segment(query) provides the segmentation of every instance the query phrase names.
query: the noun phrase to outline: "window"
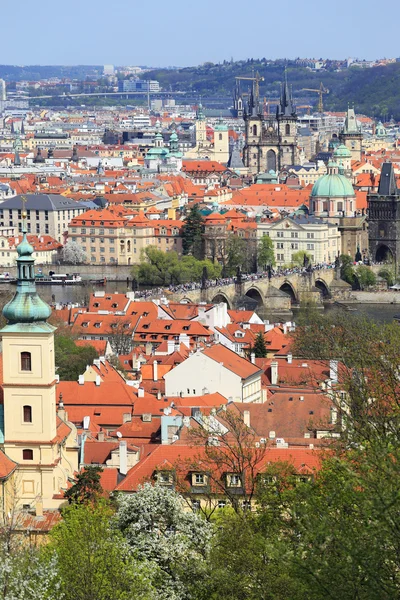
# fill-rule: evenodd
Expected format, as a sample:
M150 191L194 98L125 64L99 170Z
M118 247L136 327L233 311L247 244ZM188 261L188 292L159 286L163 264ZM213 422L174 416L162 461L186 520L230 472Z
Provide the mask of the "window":
M277 243L277 247L278 249L282 249L284 248L284 244L281 242L279 243Z
M293 232L292 230L291 235L291 237L294 238L298 238L298 232Z
M194 476L194 482L192 482L196 485L204 485L205 481L205 475L202 473L195 473Z
M241 485L241 479L240 475L236 474L231 474L229 475L228 476L228 485L231 487L240 487Z
M192 503L192 509L194 512L198 512L200 509L200 501L198 500L193 500Z
M307 244L307 250L314 250L314 244Z
M307 238L310 239L314 239L314 233L307 233Z
M23 419L24 423L31 423L32 421L32 408L30 405L27 405L23 406Z
M31 371L31 353L29 352L22 352L21 355L21 370L24 371Z
M291 243L291 249L296 249L297 251L298 247L298 243Z
M286 135L290 135L290 124L286 124L285 129L285 133Z
M225 508L226 506L226 501L224 500L219 500L218 503L218 508Z
M257 136L257 125L253 125L252 130L253 135L256 136Z
M33 450L31 449L23 449L22 453L23 459L24 460L33 460Z
M279 238L283 238L284 236L284 232L282 231L277 231L277 237Z

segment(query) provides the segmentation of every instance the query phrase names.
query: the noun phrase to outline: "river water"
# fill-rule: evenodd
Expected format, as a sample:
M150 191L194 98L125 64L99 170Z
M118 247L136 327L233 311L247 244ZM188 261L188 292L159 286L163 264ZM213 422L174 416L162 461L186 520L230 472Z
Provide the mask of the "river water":
M105 286L101 286L94 284L89 284L82 286L56 286L47 285L37 286L38 293L48 303L56 302L61 304L76 303L84 305L88 304L90 294L95 291L104 291L108 293L118 292L123 293L128 290L126 282L108 282ZM400 315L400 305L384 304L351 304L352 314L359 315L363 315L378 322L388 322L392 320L395 315ZM10 298L15 292L15 285L9 284L0 284L0 300L2 304ZM326 305L325 312L335 311L338 316L338 321L344 309L336 306ZM268 315L268 309L262 309L258 311L262 319L279 320ZM298 309L294 309L294 321L298 313Z

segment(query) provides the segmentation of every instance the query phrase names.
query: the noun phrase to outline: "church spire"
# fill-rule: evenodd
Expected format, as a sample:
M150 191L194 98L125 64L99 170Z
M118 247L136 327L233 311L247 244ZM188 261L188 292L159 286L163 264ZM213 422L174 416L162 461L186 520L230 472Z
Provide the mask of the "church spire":
M17 287L16 292L11 301L6 304L3 310L3 315L7 319L8 323L4 330L9 330L11 326L26 327L32 329L44 327L46 331L53 327L45 322L51 316L51 309L39 296L36 291L33 254L34 249L27 239L27 228L26 221L27 217L26 204L27 199L23 196L22 227L22 241L17 247L18 258L17 259Z
M281 87L280 103L277 109L277 116L296 116L295 108L293 102L291 90L290 90L287 77L287 71L285 67L284 76L284 81Z

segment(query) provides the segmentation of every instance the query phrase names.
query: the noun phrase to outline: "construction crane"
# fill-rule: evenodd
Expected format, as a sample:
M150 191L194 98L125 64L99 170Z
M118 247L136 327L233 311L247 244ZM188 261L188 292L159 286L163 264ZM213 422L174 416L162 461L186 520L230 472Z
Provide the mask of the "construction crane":
M318 108L319 109L317 109L319 113L323 113L323 94L327 94L329 93L329 89L325 88L322 82L321 81L320 88L318 89L304 88L300 91L305 91L314 92L318 94L319 95Z
M270 113L270 105L277 105L280 103L281 99L279 97L278 99L272 98L268 98L264 97L264 113L266 113L269 117Z
M263 81L264 81L264 77L260 77L258 70L255 75L254 77L254 71L253 73L253 77L248 77L236 76L235 79L240 80L246 80L255 82L255 86L254 93L255 91L255 96L258 100L259 96L259 83Z
M310 110L311 112L312 106L310 105L298 105L297 104L296 109L305 109L307 110L307 114L310 115Z

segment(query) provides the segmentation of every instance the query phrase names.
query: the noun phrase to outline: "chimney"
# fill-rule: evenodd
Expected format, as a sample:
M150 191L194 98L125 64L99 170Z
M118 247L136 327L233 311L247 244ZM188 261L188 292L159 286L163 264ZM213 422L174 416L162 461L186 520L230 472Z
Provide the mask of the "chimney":
M98 434L98 441L100 442L104 442L105 438L105 433L103 431L99 431Z
M243 413L243 420L246 426L249 427L250 427L250 412L249 410L245 410Z
M167 354L169 355L173 353L175 348L175 341L173 340L167 340Z
M162 397L161 392L162 391L157 391L157 400L161 400Z
M288 364L292 364L292 353L288 353L287 358L287 360Z
M278 363L277 361L273 361L272 363L271 361L271 384L273 385L277 385L278 383Z
M138 388L137 393L138 391L138 398L143 398L144 396L144 389L142 388Z
M253 351L251 354L251 363L254 364L255 364L255 357L256 359L255 354Z
M95 384L96 386L100 386L101 380L100 375L96 375Z
M126 441L121 441L119 444L119 470L121 475L126 475L127 473L128 468L127 463L127 445Z
M145 354L147 355L151 355L152 353L152 344L149 342L147 342L145 346Z
M79 375L78 380L78 384L80 385L84 385L85 381L84 379L84 375L82 374L83 375Z
M287 333L287 325L286 322L283 326L283 332L285 336Z
M37 517L42 517L43 515L43 501L41 497L39 497L36 499L35 506L35 513Z
M100 359L96 358L98 359L94 359L93 361L93 365L99 369L100 369Z
M153 363L153 381L156 382L158 381L158 363L159 362L155 361Z
M330 360L330 374L329 376L332 381L332 382L336 383L338 380L338 361L332 360Z

